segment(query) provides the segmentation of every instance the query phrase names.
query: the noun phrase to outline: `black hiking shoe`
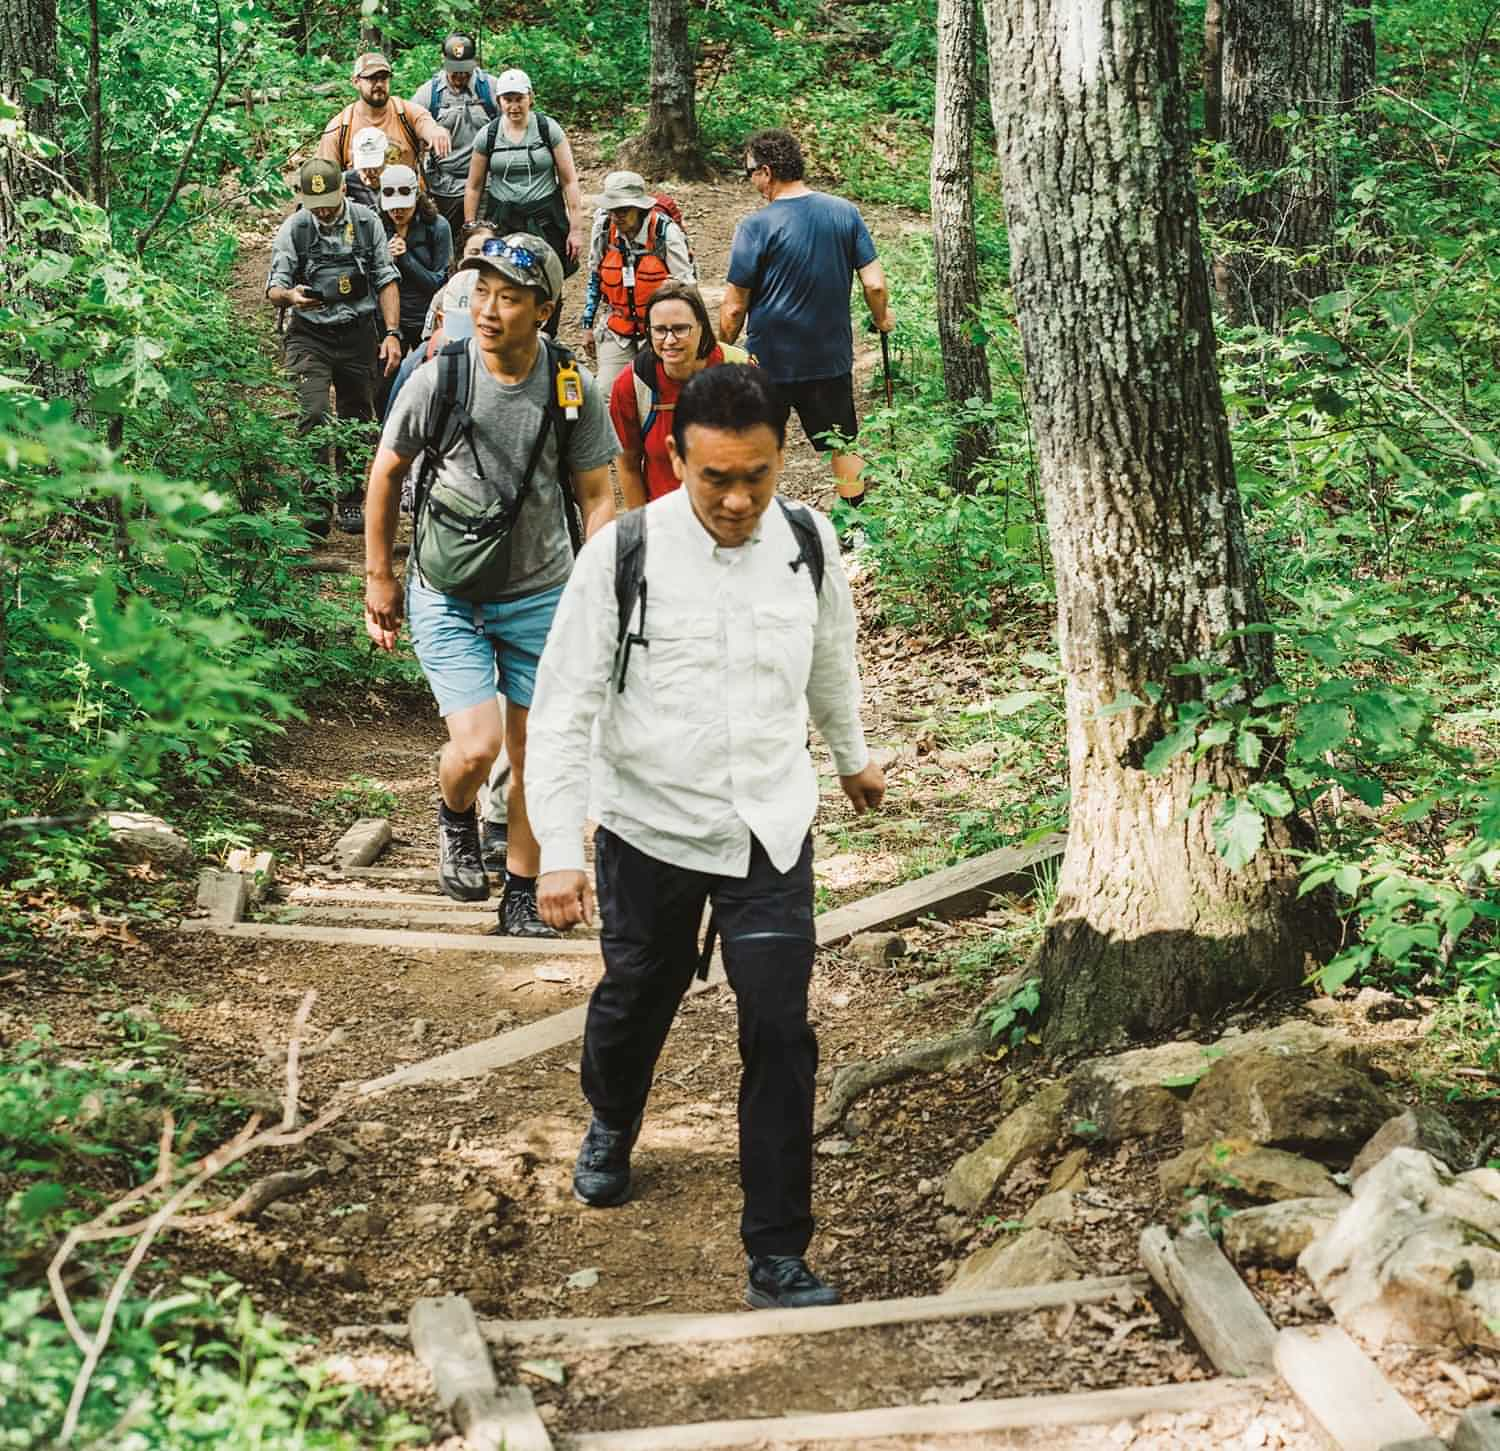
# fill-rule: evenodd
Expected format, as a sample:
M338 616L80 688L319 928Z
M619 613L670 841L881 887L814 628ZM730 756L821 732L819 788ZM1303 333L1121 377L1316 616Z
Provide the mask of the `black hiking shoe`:
M438 815L438 875L441 888L448 897L460 901L484 901L490 897L490 883L482 862L477 816L472 806L466 814L450 813L446 807L440 805Z
M842 1300L838 1291L818 1278L810 1269L803 1257L786 1255L749 1256L748 1263L748 1283L745 1295L745 1303L752 1309L801 1308L838 1304Z
M335 522L339 532L350 535L363 535L365 527L364 505L362 496L355 495L340 499L335 506Z
M501 899L496 935L544 939L556 939L561 935L544 922L539 915L535 886L518 886L507 880Z
M480 830L480 841L483 860L487 869L498 873L505 870L508 839L507 823L484 820Z
M572 1189L576 1200L590 1207L601 1208L619 1206L629 1197L631 1180L630 1154L640 1132L641 1120L639 1115L629 1130L611 1130L594 1115L576 1157Z

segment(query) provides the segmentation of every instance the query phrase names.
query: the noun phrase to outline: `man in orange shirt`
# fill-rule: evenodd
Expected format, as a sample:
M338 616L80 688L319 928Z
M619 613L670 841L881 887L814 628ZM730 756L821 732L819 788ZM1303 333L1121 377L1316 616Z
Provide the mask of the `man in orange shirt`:
M452 144L450 135L421 104L391 96L391 65L381 53L365 53L356 60L351 77L360 98L331 119L321 137L318 156L335 162L346 171L352 164L352 139L364 127L375 127L385 132L390 142L385 162L409 166L420 171L421 153L428 146L439 159L446 157Z

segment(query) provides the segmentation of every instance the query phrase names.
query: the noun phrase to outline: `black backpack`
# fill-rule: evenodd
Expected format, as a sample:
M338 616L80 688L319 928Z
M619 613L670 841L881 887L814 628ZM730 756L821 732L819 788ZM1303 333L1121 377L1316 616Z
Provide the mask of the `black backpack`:
M615 591L618 612L617 643L612 675L617 693L624 689L631 649L636 645L646 646L645 621L647 605L646 556L646 507L626 511L616 522ZM788 566L795 575L805 564L816 598L820 598L825 571L824 543L811 513L805 506L791 504L778 494L775 499L796 540L798 553ZM636 630L630 630L632 616L636 617Z
M476 516L433 496L433 486L443 460L464 445L471 451L476 478L486 481L474 436L474 420L468 408L469 365L467 339L447 343L432 361L439 370L437 388L439 406L435 421L426 438L413 494L413 551L419 548L424 515L434 524L456 532L465 543L481 546L512 531L540 460L549 432L557 430L560 480L565 474L574 421L568 418L557 399L557 373L574 363L572 351L544 335L538 336L548 355L549 387L542 425L530 451L522 478L512 501L498 503ZM574 554L582 547L582 527L577 508L564 486L560 488L566 522ZM434 585L445 592L467 597L451 581Z

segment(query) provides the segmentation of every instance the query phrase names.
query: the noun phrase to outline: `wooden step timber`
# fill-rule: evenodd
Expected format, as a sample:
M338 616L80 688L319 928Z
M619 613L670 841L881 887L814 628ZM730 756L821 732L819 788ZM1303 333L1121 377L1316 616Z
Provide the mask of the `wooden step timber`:
M181 932L204 933L232 939L296 941L341 946L380 947L411 951L444 951L545 958L568 956L600 959L599 940L578 938L534 939L479 934L412 931L392 929L323 927L257 923L220 924L206 919L188 919L180 923Z
M360 906L403 906L454 911L473 911L476 903L458 901L436 892L409 892L393 890L327 887L300 886L291 889L282 905L306 909L337 905ZM491 902L498 902L498 897L491 897Z
M1275 1368L1328 1443L1339 1451L1384 1451L1395 1443L1421 1443L1432 1435L1429 1426L1386 1378L1372 1359L1337 1325L1320 1324L1283 1329L1277 1337L1274 1350Z
M701 1344L857 1330L889 1325L1026 1313L1066 1305L1108 1301L1121 1294L1144 1295L1151 1283L1146 1275L1121 1275L982 1292L968 1295L943 1295L866 1301L806 1309L695 1315L679 1314L516 1321L480 1320L480 1331L489 1343L504 1346L535 1345L577 1351L655 1344Z
M454 902L447 908L415 908L397 904L389 906L330 906L305 904L294 908L298 916L292 921L273 925L301 926L305 925L337 926L344 923L391 922L403 926L428 925L482 928L493 927L497 918L497 904L486 907ZM597 936L591 934L575 934L556 940L597 942Z
M501 1034L410 1065L360 1085L357 1092L361 1097L376 1094L393 1088L431 1082L450 1082L480 1076L581 1039L584 1031L588 1004L581 1004ZM716 957L706 982L695 978L687 993L689 997L718 986L724 979L722 966Z
M1099 1424L1107 1426L1153 1414L1218 1411L1235 1405L1259 1404L1274 1382L1221 1378L1180 1384L970 1402L954 1405L908 1405L850 1412L805 1414L616 1431L574 1433L557 1439L562 1451L702 1451L706 1448L757 1447L771 1443L828 1442L854 1443L901 1437L971 1436L991 1432Z

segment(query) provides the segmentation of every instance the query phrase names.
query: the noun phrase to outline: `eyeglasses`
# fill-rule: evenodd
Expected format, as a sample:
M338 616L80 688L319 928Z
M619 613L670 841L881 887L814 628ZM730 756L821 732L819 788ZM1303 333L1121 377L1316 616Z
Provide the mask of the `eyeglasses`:
M409 186L403 186L401 187L381 187L381 193L383 197L401 196L406 197L413 196L416 188Z
M744 178L749 179L757 171L767 164L761 163L744 167Z
M493 238L482 243L478 256L488 259L497 259L507 261L522 270L539 273L543 271L541 259L527 248L513 245L506 241Z
M692 332L697 324L689 323L682 323L670 325L652 325L649 330L652 338L658 341L663 341L669 338L676 340L685 340Z
M373 82L389 82L391 78L391 71L380 71L375 73L368 73L361 78Z

